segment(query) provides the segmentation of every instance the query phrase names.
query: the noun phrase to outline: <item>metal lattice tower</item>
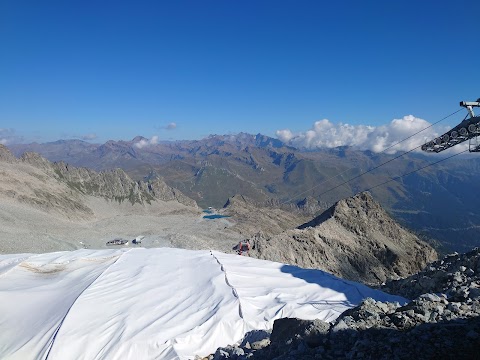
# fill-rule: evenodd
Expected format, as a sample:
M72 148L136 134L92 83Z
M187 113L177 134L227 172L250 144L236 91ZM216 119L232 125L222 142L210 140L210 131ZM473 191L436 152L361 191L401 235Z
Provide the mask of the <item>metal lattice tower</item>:
M480 107L480 97L477 101L471 102L461 101L459 106L464 107L468 110L467 118L458 125L444 134L422 145L421 150L428 152L434 152L438 153L463 142L469 140L469 152L480 152L480 142L478 138L480 134L480 116L475 116L473 109L475 107Z

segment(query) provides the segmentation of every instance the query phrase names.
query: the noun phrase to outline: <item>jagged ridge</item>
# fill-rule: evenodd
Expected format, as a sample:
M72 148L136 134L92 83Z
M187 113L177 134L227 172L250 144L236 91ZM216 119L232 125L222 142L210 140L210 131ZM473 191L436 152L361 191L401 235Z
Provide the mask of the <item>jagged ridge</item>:
M427 263L436 259L435 250L396 223L368 193L362 193L350 198L341 200L318 217L294 230L288 230L274 237L260 233L252 237L253 247L252 256L277 261L294 264L302 267L319 268L348 279L373 284L378 284L388 280L410 275L422 269Z
M65 183L71 188L84 194L102 197L111 200L123 201L127 200L133 203L149 203L154 200L170 201L175 200L187 206L196 206L195 201L187 197L177 190L166 185L164 181L159 178L156 178L147 182L141 181L134 181L121 169L97 172L86 168L78 168L70 166L62 161L52 163L37 153L27 152L22 155L20 160L54 175L56 179Z

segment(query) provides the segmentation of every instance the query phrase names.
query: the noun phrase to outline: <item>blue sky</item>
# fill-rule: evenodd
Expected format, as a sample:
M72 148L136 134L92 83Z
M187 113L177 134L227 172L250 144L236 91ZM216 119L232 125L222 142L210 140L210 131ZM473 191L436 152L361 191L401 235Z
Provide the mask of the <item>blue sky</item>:
M311 128L316 120L327 119L333 123L380 126L409 114L433 122L458 109L458 100L476 100L480 95L480 54L478 42L480 14L479 1L296 1L225 0L219 1L46 1L4 0L0 2L0 137L9 141L51 141L55 139L92 136L95 142L132 138L136 135L166 139L198 139L212 133L223 134L240 132L261 133L272 136L280 129L303 132ZM457 116L447 123L454 126L463 116Z

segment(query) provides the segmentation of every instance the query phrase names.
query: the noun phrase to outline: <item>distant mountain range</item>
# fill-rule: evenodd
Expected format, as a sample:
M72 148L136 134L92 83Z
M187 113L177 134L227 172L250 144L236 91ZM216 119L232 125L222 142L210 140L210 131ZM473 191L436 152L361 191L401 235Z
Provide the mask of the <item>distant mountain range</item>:
M358 151L345 147L312 151L304 151L286 145L280 141L260 134L254 135L242 133L237 135L212 135L202 140L153 143L142 137L137 137L129 141L109 141L104 144L93 144L78 140L61 140L49 143L16 144L8 146L14 154L19 156L26 151L34 151L53 161L63 161L70 164L100 170L123 169L133 180L147 180L160 177L170 186L178 189L203 207L212 206L221 208L232 195L241 194L264 206L278 207L303 211L310 215L317 215L342 198L350 196L395 177L420 168L439 159L438 157L409 154L393 161L348 183L344 182L393 158L396 155L378 154L367 151ZM456 157L371 190L372 195L399 221L422 236L438 239L447 250L467 250L480 245L480 208L476 206L480 195L480 159Z
M325 270L347 279L375 284L404 275L409 275L423 268L427 261L436 259L436 253L431 247L397 225L367 193L337 203L333 212L329 210L313 220L307 214L310 209L293 206L286 211L273 201L261 202L239 195L229 198L222 210L209 209L218 219L207 219L195 202L176 189L168 186L159 178L146 181L134 181L121 169L106 170L98 172L84 167L74 167L62 161L53 163L35 152L26 152L19 158L14 157L4 145L0 145L0 252L53 251L68 248L101 248L109 246L103 239L120 236L132 237L132 233L143 234L142 246L156 247L169 246L194 249L218 249L232 254L241 242L253 236L250 256ZM333 221L323 221L325 217ZM128 239L123 244L128 247Z

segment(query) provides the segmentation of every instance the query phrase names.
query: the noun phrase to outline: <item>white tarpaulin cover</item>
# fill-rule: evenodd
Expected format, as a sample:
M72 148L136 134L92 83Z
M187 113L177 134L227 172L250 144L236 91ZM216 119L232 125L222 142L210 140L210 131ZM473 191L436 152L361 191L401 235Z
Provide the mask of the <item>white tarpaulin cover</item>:
M371 297L377 300L406 302L403 298L392 296L356 283L339 279L319 270L307 270L288 265L240 256L207 251L193 251L168 248L138 249L82 250L41 254L0 255L0 359L189 359L197 355L206 356L221 346L236 343L250 330L271 328L275 319L286 317L332 321L343 311L358 304L364 298Z

